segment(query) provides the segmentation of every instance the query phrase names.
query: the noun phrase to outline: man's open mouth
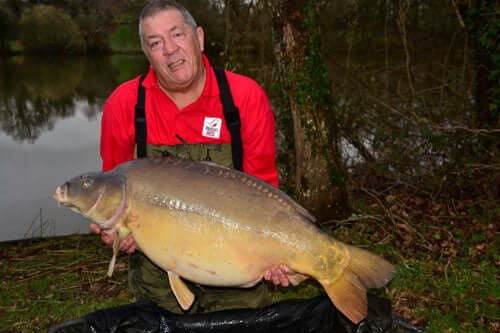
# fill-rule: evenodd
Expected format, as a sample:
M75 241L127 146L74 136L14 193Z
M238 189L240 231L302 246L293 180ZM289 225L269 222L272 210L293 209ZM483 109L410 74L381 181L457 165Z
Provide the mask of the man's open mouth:
M180 59L168 65L168 67L172 69L182 64L182 62L183 64L185 60L184 59Z

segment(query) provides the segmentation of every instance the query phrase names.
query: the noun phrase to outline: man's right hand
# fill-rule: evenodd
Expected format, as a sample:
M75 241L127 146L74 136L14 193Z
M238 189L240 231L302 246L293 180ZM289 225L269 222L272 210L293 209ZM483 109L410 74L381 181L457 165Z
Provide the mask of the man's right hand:
M97 224L93 223L90 226L91 233L100 234L101 236L102 241L110 247L112 247L115 235L113 232L113 234L109 234L103 231ZM133 235L130 235L120 242L120 250L130 254L134 252L137 248L136 244L132 236Z

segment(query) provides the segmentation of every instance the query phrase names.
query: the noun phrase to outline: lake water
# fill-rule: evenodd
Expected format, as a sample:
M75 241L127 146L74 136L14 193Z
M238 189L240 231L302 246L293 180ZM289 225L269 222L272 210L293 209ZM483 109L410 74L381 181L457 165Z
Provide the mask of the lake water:
M18 57L0 58L0 241L19 239L26 237L50 236L89 232L89 221L65 208L57 209L57 203L51 197L58 185L81 173L101 169L99 146L101 111L104 101L119 84L146 71L149 66L143 54L90 57ZM404 90L409 95L404 83L406 76L403 53L395 53L388 61L383 54L361 52L352 57L350 70L346 70L342 53L328 55L327 68L333 80L333 91L343 98L336 113L342 123L341 146L345 165L349 167L369 157L390 166L390 173L418 174L419 169L439 168L443 160L459 147L464 146L460 141L450 142L435 149L433 141L426 139L419 127L407 122L399 115L363 96L375 96L404 114L407 107L400 93ZM442 66L442 59L448 59L443 49L419 54L418 62L426 65L418 67L416 86L420 106L414 107L419 116L447 126L462 123L464 115L471 109L470 82L470 71L461 69L463 59L450 57L447 67ZM273 102L272 70L247 58L244 65L235 71L258 80ZM463 73L448 79L451 90L437 89L435 77L442 78L441 73ZM394 169L393 161L407 161L400 169ZM223 60L217 59L211 63L220 66ZM442 135L434 130L429 130L431 135ZM386 63L394 64L391 68L386 68Z
M29 237L62 235L89 232L89 221L66 208L59 209L52 196L57 186L76 175L101 168L99 148L101 109L106 98L119 83L134 77L148 68L143 55L117 55L97 58L62 58L18 57L0 58L0 160L0 241L13 240Z

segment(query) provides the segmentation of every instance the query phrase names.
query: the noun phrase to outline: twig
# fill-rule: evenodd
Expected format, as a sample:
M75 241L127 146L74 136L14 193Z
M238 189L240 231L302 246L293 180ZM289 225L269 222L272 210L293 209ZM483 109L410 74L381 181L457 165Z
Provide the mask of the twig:
M461 27L465 29L465 24L461 14L457 5L455 1L453 0L451 0L451 2L454 8L459 22L461 26Z
M375 245L379 245L384 243L386 239L390 238L392 236L393 235L389 234L381 240L376 243L375 244Z
M427 125L432 128L437 129L444 131L452 131L463 130L463 131L475 134L486 134L484 135L500 133L500 129L494 129L490 130L484 129L474 129L459 125L455 126L440 126L429 122L419 117L413 112L410 114L416 119L413 119L405 115L393 107L387 104L381 100L375 97L370 95L366 95L366 97L378 103L390 111L398 115L407 121L414 124L423 123Z
M408 44L406 25L406 20L410 5L410 0L400 0L400 6L398 14L398 18L397 22L400 28L401 33L401 37L405 52L406 58L406 63L407 77L409 86L412 93L413 101L414 102L416 101L416 97L415 90L413 83L411 67L411 59L409 51Z
M350 62L354 39L355 30L358 24L359 16L359 1L355 0L352 5L353 7L352 12L354 13L350 21L349 19L348 25L350 29L349 31L351 35L350 36L347 41L348 43L348 47L346 59L346 68L343 85L344 83L344 86L347 80L350 68Z
M443 83L440 90L440 99L439 104L440 108L442 107L444 99L444 91L445 86L448 86L447 82L447 72L445 69L442 74L441 82ZM458 29L456 29L452 37L452 39L448 48L447 53L445 57L444 64L443 63L444 68L447 68L449 60L450 55L457 36Z
M360 188L361 190L369 195L373 198L378 201L379 205L383 208L388 218L390 219L394 226L398 226L396 220L402 222L404 226L410 230L415 234L421 238L424 242L428 243L427 239L404 219L394 214L386 207L385 206L382 200L375 194L371 193L371 191L367 189L363 188Z
M387 209L381 199L375 194L371 191L365 188L360 188L360 190L364 192L376 200L379 204L384 210L386 214L386 215L391 221L394 226L398 225L397 224L394 218L394 215L389 211L391 210Z
M424 214L424 216L431 218L432 217L436 219L449 219L453 220L454 219L461 220L465 220L470 218L471 217L463 216L459 216L461 215L455 216L437 216L428 214Z
M445 267L444 272L447 283L448 281L448 275L447 273L449 265L450 267L451 261L451 257L452 256L448 257L448 261Z
M465 166L480 169L489 169L500 170L500 164L485 165L483 164L465 164Z
M346 219L342 220L329 220L319 223L322 225L336 224L339 226L351 223L351 222L355 222L367 219L372 219L380 222L384 222L384 220L375 215L364 215L352 214L351 216Z
M384 107L390 111L398 115L407 121L411 123L416 123L416 121L415 120L410 118L399 111L393 107L387 104L378 98L375 97L370 95L366 95L366 97L376 102Z

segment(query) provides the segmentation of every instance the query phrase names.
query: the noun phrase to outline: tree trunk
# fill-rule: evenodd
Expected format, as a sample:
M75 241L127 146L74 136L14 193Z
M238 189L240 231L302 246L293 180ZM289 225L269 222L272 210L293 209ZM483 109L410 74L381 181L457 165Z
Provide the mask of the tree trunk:
M226 58L225 64L225 68L229 68L230 64L230 57L231 33L232 28L231 19L231 9L232 5L231 0L225 0L224 3L224 11L225 33L224 54L225 60Z
M465 19L465 24L473 49L472 58L476 68L475 79L475 103L477 127L489 130L493 129L497 129L500 124L500 75L496 69L500 61L498 61L498 18L495 16L496 8L493 2L482 0L475 0L473 1L463 1L459 7L459 12ZM497 134L481 137L481 144L489 153L484 155L486 160L492 157L497 157L500 150L500 141Z
M322 59L321 37L317 17L319 1L291 0L275 0L266 2L272 12L276 59L280 69L279 83L282 104L281 113L291 113L291 123L293 123L293 135L295 150L295 175L294 180L295 198L321 220L344 217L349 211L345 177L342 165L338 141L338 133L335 112L336 103L331 92L331 86Z

